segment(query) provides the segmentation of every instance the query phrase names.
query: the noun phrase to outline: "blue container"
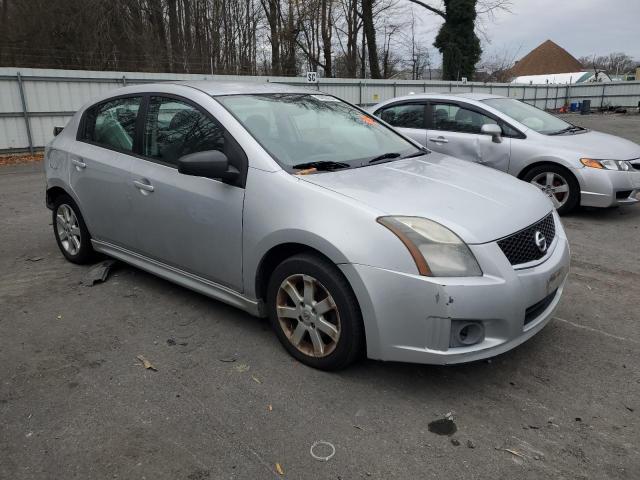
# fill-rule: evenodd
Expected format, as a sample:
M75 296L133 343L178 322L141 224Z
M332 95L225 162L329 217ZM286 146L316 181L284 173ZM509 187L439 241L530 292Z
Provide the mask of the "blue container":
M576 112L578 109L578 103L576 102L574 102L570 104L570 111L572 112Z

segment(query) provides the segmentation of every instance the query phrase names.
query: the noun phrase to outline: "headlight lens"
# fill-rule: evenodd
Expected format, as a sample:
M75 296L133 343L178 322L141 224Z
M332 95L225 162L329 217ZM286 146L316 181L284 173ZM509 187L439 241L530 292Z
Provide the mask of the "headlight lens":
M420 274L426 276L451 277L482 276L482 272L475 257L466 244L453 232L439 223L421 217L387 216L377 218L378 222L393 232L406 246L413 258Z
M580 160L583 165L591 168L612 170L627 171L631 170L632 166L628 161L618 160L599 160L587 158L581 158Z

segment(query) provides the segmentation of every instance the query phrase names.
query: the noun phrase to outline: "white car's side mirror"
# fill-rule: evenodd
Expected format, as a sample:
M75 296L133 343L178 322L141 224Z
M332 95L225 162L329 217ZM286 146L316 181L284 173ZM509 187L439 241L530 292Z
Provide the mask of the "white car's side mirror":
M492 137L492 141L496 143L502 143L502 130L500 126L496 124L484 124L481 128L481 133L493 136Z

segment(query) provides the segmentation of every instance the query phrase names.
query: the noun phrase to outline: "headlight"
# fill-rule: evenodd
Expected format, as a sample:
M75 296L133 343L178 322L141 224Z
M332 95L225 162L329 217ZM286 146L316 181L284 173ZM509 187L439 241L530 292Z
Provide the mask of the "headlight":
M599 160L587 158L581 158L580 161L584 166L592 168L612 170L627 171L631 170L632 168L631 164L627 161L619 160Z
M393 232L406 246L413 258L420 274L426 276L451 277L482 276L482 272L475 257L466 244L453 232L439 223L421 217L387 216L377 218L378 222Z

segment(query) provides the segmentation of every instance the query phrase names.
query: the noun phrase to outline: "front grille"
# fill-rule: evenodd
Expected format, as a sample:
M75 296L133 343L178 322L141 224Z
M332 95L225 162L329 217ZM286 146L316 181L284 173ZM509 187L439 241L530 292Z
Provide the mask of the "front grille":
M523 230L497 241L499 246L509 261L513 265L518 265L541 259L546 254L547 249L540 249L536 243L536 233L540 232L545 239L547 248L550 246L555 236L555 226L552 212L544 218Z
M555 290L542 300L531 306L526 309L525 316L524 325L526 325L537 318L552 302L555 297L557 290Z

